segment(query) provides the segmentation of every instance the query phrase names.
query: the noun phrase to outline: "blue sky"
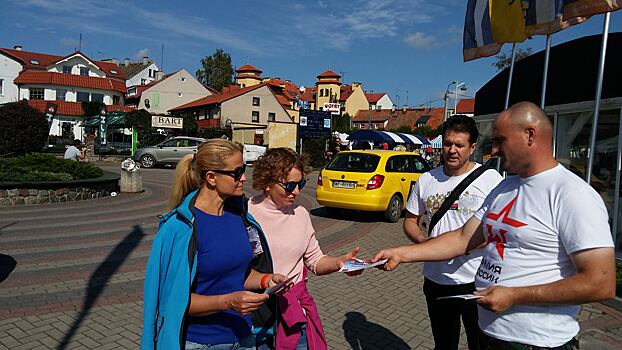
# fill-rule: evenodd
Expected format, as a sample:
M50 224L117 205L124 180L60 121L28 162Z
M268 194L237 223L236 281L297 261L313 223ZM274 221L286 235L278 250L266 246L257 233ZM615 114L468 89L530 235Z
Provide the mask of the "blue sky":
M0 22L6 30L0 31L0 47L11 48L18 43L25 50L66 56L76 48L82 32L82 51L94 59L114 58L136 60L145 55L161 63L161 48L164 44L164 71L169 72L184 68L193 74L199 67L200 59L220 48L231 54L234 67L250 64L264 71L262 75L292 80L296 85L313 86L317 75L327 69L342 73L344 83L362 82L365 90L389 93L394 103L416 105L441 98L448 84L455 80L466 83L468 89L464 94L473 96L480 87L496 74L493 57L463 63L462 56L462 37L466 0L408 0L238 1L205 1L53 0L1 0ZM599 15L582 24L553 35L553 45L583 36L602 32L603 16ZM622 10L612 14L610 32L622 31ZM532 47L534 52L544 49L544 37L536 37L519 46ZM502 50L511 50L511 45L505 45Z

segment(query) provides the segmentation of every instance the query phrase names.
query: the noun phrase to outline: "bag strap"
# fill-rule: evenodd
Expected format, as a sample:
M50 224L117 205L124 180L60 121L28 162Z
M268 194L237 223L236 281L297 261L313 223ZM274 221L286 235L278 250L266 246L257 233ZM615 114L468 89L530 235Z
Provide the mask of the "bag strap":
M430 221L428 228L428 233L431 233L434 227L449 209L458 198L463 191L475 180L482 174L486 171L492 169L484 165L483 165L473 171L457 185L447 198L446 197L439 209L435 212Z

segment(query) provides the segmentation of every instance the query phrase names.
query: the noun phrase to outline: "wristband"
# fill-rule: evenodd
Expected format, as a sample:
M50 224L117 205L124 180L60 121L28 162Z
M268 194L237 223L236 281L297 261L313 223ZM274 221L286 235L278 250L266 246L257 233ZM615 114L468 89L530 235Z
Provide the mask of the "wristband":
M265 275L261 278L260 285L262 289L266 289L268 286L268 280L271 276L271 274L263 274Z

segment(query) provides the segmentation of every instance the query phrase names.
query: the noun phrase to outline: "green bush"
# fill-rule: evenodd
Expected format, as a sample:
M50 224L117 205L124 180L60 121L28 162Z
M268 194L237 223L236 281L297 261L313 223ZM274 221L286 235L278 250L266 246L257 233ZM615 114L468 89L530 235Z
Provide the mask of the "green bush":
M65 181L75 179L84 179L95 178L103 175L103 171L99 168L91 164L56 158L52 156L43 154L31 154L19 157L0 159L0 181L13 181L22 182L45 181Z
M43 113L29 106L26 100L17 102L9 103L0 106L0 155L22 155L28 153L42 151L48 134L48 123Z
M308 153L310 165L314 168L320 168L326 165L328 161L325 157L326 143L328 139L329 138L325 137L320 138L303 138L303 153Z

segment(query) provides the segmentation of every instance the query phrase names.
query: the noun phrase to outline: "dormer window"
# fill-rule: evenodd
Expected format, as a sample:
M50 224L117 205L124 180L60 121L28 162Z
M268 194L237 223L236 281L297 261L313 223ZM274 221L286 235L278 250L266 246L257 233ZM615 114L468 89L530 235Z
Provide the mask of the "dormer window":
M115 70L114 70L109 71L113 74L117 74L119 73Z
M30 63L34 65L38 65L39 63L39 61L37 60L32 59L31 58Z
M89 71L90 71L88 67L80 67L80 75L83 76L89 76Z
M129 88L127 91L128 95L131 96L136 94L136 92L137 92L135 87L131 87L133 88Z
M63 66L62 68L62 72L66 74L71 74L72 70L72 66Z

